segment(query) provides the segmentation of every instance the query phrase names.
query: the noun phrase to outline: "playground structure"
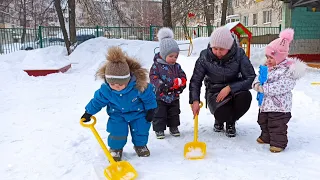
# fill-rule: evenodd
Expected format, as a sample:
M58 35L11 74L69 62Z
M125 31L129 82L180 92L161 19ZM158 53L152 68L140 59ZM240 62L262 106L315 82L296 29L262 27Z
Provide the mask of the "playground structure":
M239 22L233 22L226 24L226 27L229 28L230 32L236 35L237 41L239 41L239 46L243 48L245 51L249 59L250 57L250 48L252 36L252 34L244 25Z

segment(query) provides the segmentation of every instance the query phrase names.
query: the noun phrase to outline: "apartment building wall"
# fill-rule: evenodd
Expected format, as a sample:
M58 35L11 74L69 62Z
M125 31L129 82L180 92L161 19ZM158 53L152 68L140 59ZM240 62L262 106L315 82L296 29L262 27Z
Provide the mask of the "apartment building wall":
M280 25L282 20L282 2L276 2L272 0L267 0L260 2L256 2L253 0L232 0L233 2L233 11L235 15L239 15L240 17L240 22L246 26L270 27L275 27Z

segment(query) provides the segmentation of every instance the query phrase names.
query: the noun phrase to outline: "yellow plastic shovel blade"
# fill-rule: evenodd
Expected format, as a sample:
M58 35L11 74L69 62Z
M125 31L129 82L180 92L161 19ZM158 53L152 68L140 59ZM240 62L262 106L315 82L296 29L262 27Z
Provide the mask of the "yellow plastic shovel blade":
M131 164L129 162L125 161L116 162L111 155L109 151L100 136L96 130L94 126L96 123L96 119L93 115L91 118L92 122L90 121L92 123L86 123L82 122L86 119L82 119L81 118L80 123L83 127L90 128L101 147L108 159L110 163L110 165L104 170L104 174L108 180L134 180L138 175L138 174Z
M203 158L205 157L206 153L206 144L203 142L190 142L186 144L185 143L184 150L184 157L190 160L204 159Z
M121 162L117 162L113 163L106 168L104 172L105 176L110 180L130 180L137 179L135 178L139 175L137 173L130 163L126 161L119 161Z

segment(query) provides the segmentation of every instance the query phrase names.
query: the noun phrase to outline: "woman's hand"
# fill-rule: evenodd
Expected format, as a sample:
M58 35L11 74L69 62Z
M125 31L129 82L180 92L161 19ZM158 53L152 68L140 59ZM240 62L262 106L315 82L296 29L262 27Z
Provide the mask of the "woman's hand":
M231 90L230 86L227 86L221 90L216 99L216 102L220 102L224 100L231 91Z
M199 114L200 109L200 105L199 101L193 101L193 104L191 106L194 117Z

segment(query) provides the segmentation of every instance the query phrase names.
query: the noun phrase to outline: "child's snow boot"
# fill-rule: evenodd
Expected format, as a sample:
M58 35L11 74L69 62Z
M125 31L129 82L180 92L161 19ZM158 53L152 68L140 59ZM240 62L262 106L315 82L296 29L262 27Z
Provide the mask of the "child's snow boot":
M116 150L112 149L109 150L111 155L115 161L121 161L123 149Z
M217 122L214 123L214 128L212 129L216 132L220 132L223 131L224 126L223 122L222 124L220 124Z
M155 134L156 134L156 138L159 139L164 139L165 137L164 131L156 131Z
M226 123L226 136L229 137L235 137L236 135L235 123Z
M270 151L274 153L278 153L283 151L285 149L283 148L272 146L270 146Z
M146 147L148 146L134 146L134 149L139 157L146 157L150 156L150 152L148 148Z
M172 136L176 137L180 136L180 133L178 127L169 127L169 131Z
M266 142L265 142L259 137L255 140L260 144L270 144Z

